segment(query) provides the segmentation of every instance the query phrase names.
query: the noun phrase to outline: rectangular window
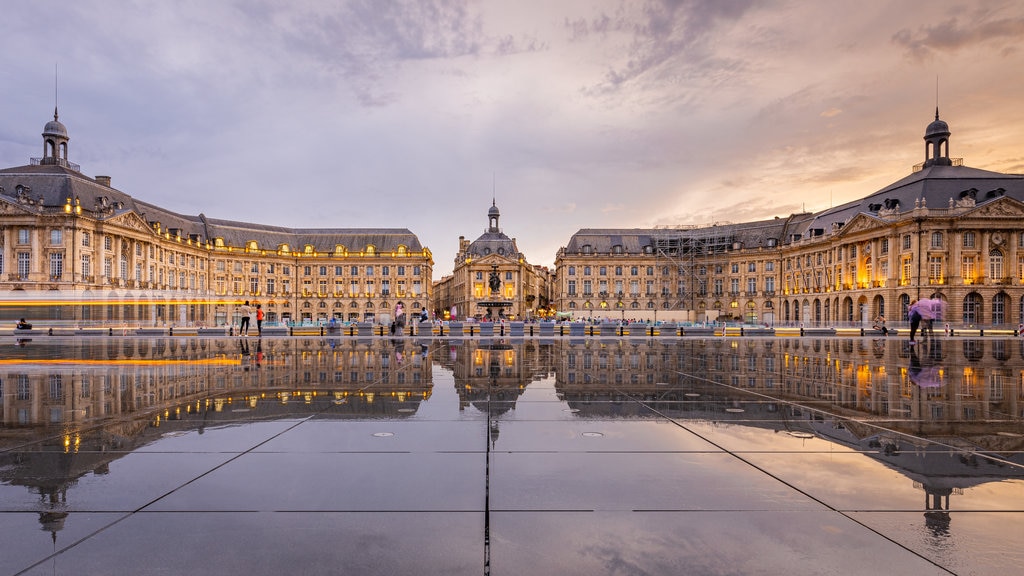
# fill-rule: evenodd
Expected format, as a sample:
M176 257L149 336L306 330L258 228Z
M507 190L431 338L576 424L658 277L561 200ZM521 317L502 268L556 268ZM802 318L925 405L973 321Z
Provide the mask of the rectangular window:
M961 271L962 279L965 284L973 284L975 279L975 260L974 256L963 256L962 260Z
M255 262L251 264L250 271L251 274L258 274L259 272L259 264Z
M583 296L591 296L593 292L592 289L592 281L588 279L583 281Z
M747 277L747 292L752 293L756 292L756 278L752 277Z
M765 288L767 292L772 293L775 291L775 279L773 276L765 277Z
M91 265L91 256L88 254L82 254L81 257L81 274L86 277L92 276Z
M50 245L61 245L63 241L62 229L51 229L50 234Z
M50 278L54 280L58 280L62 279L63 273L63 253L50 253Z
M322 296L326 296L328 294L327 289L328 291L328 281L325 279L320 279L318 283L318 295Z
M372 266L366 266L366 270L365 275L368 276L373 276L374 274L374 267Z
M349 296L354 297L359 294L359 284L358 280L350 280Z
M82 231L81 241L81 246L86 247L90 246L91 236L90 238L90 233L86 231Z
M390 274L390 267L386 265L385 264L382 268L381 272L382 276L389 276Z
M943 284L943 258L940 256L930 256L928 259L929 281L930 284Z
M250 292L253 294L258 294L259 290L259 277L250 277Z
M275 281L272 277L266 280L266 295L275 295Z
M17 257L18 275L20 280L25 280L28 278L30 269L30 254L27 252L18 252Z

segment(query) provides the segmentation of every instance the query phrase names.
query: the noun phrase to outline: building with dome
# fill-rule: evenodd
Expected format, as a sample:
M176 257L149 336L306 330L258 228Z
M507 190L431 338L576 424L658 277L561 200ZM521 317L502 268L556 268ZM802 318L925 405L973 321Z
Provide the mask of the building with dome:
M755 222L640 229L581 229L558 251L553 299L557 310L572 312L574 316L699 321L732 320L754 323L816 325L868 324L881 314L891 321L905 320L911 300L937 298L946 303L946 321L956 325L1016 327L1024 321L1024 175L999 173L969 167L949 155L950 128L936 110L935 119L925 128L925 159L905 177L860 199L819 212Z
M482 235L471 242L461 235L452 274L439 280L434 287L435 314L442 318L462 319L467 317L528 320L544 314L549 302L549 269L529 264L518 248L515 239L506 235L499 226L500 212L494 200L488 211L488 226Z
M237 324L238 308L245 299L262 305L268 322L326 322L331 319L369 321L388 315L399 301L414 309L429 305L433 261L431 253L409 229L328 228L288 228L177 214L113 188L109 176L88 177L68 157L68 132L56 113L43 129L43 157L31 159L29 165L0 170L0 297L7 305L0 307L0 316L9 321L21 316L70 325L117 324L145 326Z

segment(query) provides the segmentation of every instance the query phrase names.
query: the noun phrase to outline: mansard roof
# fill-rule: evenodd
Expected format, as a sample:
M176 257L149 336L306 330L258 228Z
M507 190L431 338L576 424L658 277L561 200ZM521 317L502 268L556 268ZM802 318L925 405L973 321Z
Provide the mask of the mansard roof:
M173 231L184 238L193 238L201 242L222 238L226 246L244 247L248 242L255 241L260 249L275 250L282 244L287 244L291 250L302 250L307 244L319 252L331 252L340 244L350 251L360 251L372 244L377 252L395 252L401 245L413 253L424 249L417 236L405 228L291 228L208 218L204 215L183 215L147 202L135 199L128 194L111 187L97 179L90 178L73 169L58 165L29 165L0 170L0 194L15 202L19 202L19 196L45 209L61 210L69 198L79 203L83 216L104 219L132 211L152 226L159 222L161 232Z
M979 206L1005 196L1024 202L1024 175L999 173L965 166L931 165L911 174L863 198L819 212L807 224L804 230L821 230L828 231L844 225L860 213L876 215L887 211L906 212L914 209L917 202L930 209L940 209L949 208L968 199Z

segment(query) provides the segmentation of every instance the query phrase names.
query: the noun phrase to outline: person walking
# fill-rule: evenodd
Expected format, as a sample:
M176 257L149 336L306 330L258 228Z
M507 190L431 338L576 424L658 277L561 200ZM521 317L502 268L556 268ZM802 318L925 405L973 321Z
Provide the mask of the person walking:
M264 312L262 309L261 304L256 304L256 311L255 311L258 336L262 336L262 326L264 318Z
M251 310L249 301L245 300L243 305L239 309L240 319L239 336L247 336L250 323L250 316L252 312Z

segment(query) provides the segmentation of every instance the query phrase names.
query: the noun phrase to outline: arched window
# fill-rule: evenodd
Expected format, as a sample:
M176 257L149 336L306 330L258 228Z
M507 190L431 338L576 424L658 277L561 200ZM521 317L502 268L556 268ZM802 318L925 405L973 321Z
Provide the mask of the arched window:
M1003 253L998 249L992 249L989 254L989 276L992 281L999 281L1003 279Z
M981 322L982 298L978 293L972 292L965 297L963 303L962 321L967 324L973 324Z
M1008 308L1009 298L1006 293L1000 292L993 297L992 302L991 324L998 325L1006 323L1006 309Z

